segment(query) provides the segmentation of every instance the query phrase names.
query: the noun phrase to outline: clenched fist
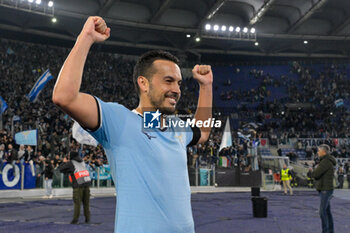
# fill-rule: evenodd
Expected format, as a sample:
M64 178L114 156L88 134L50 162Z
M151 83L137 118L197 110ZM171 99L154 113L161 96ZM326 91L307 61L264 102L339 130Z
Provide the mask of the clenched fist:
M86 36L92 40L92 43L96 42L100 42L104 41L108 39L110 35L110 29L102 18L98 16L90 16L85 23L80 35L85 36Z
M211 67L210 65L197 65L193 68L192 72L194 79L196 79L200 85L205 85L212 84L213 80L213 76L212 72Z

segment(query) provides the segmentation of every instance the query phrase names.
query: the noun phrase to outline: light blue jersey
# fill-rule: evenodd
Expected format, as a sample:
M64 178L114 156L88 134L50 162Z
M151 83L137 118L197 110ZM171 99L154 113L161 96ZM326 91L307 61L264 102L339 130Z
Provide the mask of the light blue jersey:
M164 132L157 130L150 132L143 132L142 127L143 117L116 103L106 103L98 99L100 112L100 127L95 131L89 133L104 147L111 169L111 174L116 185L117 197L115 228L115 233L194 233L194 225L191 206L191 195L187 167L186 146L192 141L193 133L190 127L186 132L167 128Z

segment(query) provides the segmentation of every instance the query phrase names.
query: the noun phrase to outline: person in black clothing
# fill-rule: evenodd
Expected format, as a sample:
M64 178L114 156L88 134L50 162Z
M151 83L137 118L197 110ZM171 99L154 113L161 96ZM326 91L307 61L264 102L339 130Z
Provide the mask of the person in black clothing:
M292 179L291 179L290 183L291 187L297 187L298 185L298 178L296 173L292 168L290 171Z
M4 163L6 160L7 154L5 150L5 146L6 145L2 144L0 146L0 175L2 172L2 168L3 170Z
M45 158L41 155L35 158L35 164L36 170L35 168L36 180L36 187L38 188L42 188L43 180L41 175L44 170L45 170L45 166L44 162Z
M345 172L347 177L348 185L348 189L350 189L350 170L349 166L350 167L348 162L347 172Z
M62 160L61 160L59 155L57 154L56 153L54 160L54 166L57 167L62 163Z
M312 179L312 174L313 170L310 166L308 173L307 174L307 178L308 186L309 188L313 188L314 182L313 177Z
M45 177L45 182L46 196L43 197L46 198L51 198L53 197L52 190L52 185L54 170L53 164L53 160L46 160L45 163L45 168L43 172L40 174L43 175L44 173Z
M34 152L31 146L27 146L26 153L24 155L24 160L26 163L30 163L29 162L34 160Z
M18 156L17 151L13 148L12 144L8 144L7 156L6 160L8 164L12 164L13 171L13 175L15 176L17 175L16 173L15 164L18 158Z
M338 169L337 173L338 177L338 182L339 184L337 188L343 189L341 188L343 188L344 178L344 172L342 167L340 166Z
M277 151L278 155L278 156L282 157L282 151L280 147Z
M340 152L340 157L343 158L347 158L348 156L348 154L345 147L343 147Z
M90 175L83 160L81 158L77 152L70 152L70 161L65 158L59 167L60 172L65 173L70 175L69 178L72 183L73 191L74 213L73 219L70 224L77 224L79 219L81 202L83 202L85 221L85 223L90 223L90 210L89 206L90 196L90 186L91 182Z
M35 157L33 149L31 146L27 146L26 153L24 155L24 161L25 163L29 163L31 169L32 175L33 176L35 176L34 161Z

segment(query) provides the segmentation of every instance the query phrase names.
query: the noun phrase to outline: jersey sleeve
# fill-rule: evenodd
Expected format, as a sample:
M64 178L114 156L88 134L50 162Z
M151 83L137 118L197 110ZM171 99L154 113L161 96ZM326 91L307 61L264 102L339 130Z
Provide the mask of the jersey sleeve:
M186 138L186 145L188 146L192 146L197 144L201 136L201 132L199 128L195 126L194 127L190 127L190 129L192 132L192 136L190 135L186 136L189 138Z
M117 103L108 103L103 101L96 97L95 98L98 109L98 127L93 130L87 130L102 146L107 148L111 146L111 138L115 142L117 142L125 125L127 109L124 106Z
M188 125L186 124L186 120L183 120L178 118L177 120L183 121L185 127L182 128L178 127L175 129L180 132L182 132L181 133L185 139L185 146L189 146L196 145L198 142L201 136L201 132L199 128L197 126L193 125L194 126Z

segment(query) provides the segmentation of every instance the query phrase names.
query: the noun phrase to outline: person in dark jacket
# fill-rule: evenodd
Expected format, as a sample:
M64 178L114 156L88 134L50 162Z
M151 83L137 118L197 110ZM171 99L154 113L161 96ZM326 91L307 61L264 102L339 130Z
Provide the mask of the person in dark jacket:
M46 195L42 198L50 198L50 200L53 196L52 191L52 183L53 179L54 169L52 162L50 160L46 160L44 164L45 164L45 166L44 171L40 174L43 175L44 173L45 179L45 183Z
M344 172L342 167L340 166L338 169L337 173L338 177L338 182L339 184L337 188L342 189L343 189L344 179Z
M307 178L308 186L309 188L313 188L314 182L312 177L312 173L313 171L311 167L310 166L308 173L307 174Z
M70 161L65 158L59 167L60 172L65 173L70 175L69 178L72 184L73 190L74 214L73 219L70 224L77 224L79 219L81 203L83 203L85 220L85 223L90 223L90 210L89 206L90 198L90 186L91 182L90 175L88 171L84 162L77 152L70 152Z
M313 171L312 176L316 181L315 185L316 189L319 193L320 199L320 207L319 212L322 224L322 233L334 233L334 226L333 219L331 211L330 201L332 197L334 188L333 184L334 180L334 166L336 165L336 161L334 157L330 153L330 148L327 144L323 144L318 147L318 155L320 158L320 162L316 169Z
M345 173L347 178L348 184L348 189L350 189L350 163L348 163L350 162L346 163L345 169Z
M16 162L18 158L18 154L16 150L13 148L12 144L8 144L7 157L6 159L8 164L11 164L13 169L13 174L14 176L18 175L15 173L17 172L16 167Z

